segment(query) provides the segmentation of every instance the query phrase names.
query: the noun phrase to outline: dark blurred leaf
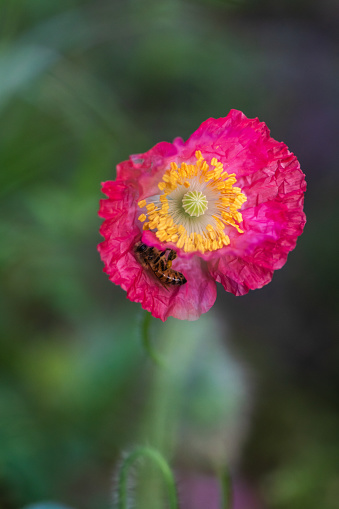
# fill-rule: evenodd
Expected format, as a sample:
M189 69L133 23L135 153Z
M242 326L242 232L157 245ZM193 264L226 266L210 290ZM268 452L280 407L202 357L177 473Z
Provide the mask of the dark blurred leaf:
M72 509L68 506L67 506L51 502L42 502L40 503L34 504L27 506L26 506L22 509Z

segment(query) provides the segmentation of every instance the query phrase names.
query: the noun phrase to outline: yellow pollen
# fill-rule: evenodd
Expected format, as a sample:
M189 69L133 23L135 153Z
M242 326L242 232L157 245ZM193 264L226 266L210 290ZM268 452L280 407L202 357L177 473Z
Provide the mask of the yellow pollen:
M153 230L158 239L164 243L173 243L178 248L188 253L197 252L203 253L220 249L231 243L228 233L234 228L240 235L244 232L240 227L242 216L240 209L247 199L240 187L233 186L237 182L235 173L229 174L224 169L223 165L216 157L212 158L210 164L205 160L200 151L195 151L196 164L183 162L179 167L175 161L171 162L158 185L160 196L152 197L152 201L142 200L137 203L140 208L145 208L146 212L139 216L138 220L143 223L143 230Z
M155 209L155 204L152 202L146 206L146 208L149 213Z

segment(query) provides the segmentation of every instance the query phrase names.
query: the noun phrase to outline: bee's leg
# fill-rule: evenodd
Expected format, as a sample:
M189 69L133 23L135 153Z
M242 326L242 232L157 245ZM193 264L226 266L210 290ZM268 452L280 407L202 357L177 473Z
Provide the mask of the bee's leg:
M170 250L170 252L168 256L168 267L171 267L172 266L172 262L177 256L176 252L174 250Z
M177 255L176 251L172 250L170 250L170 252L168 256L168 260L174 261L173 260L177 257Z

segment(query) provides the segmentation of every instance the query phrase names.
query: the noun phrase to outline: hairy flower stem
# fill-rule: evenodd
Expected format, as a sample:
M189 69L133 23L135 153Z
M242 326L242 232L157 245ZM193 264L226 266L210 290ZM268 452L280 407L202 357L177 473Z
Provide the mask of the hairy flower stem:
M144 314L141 325L142 344L145 350L149 356L155 364L161 367L165 367L165 364L163 360L157 353L154 349L151 342L150 330L150 326L152 317L151 313L146 311Z
M123 461L120 468L118 476L118 502L117 509L128 509L127 491L128 477L129 469L139 458L146 457L156 463L162 473L166 485L168 490L169 504L169 509L179 509L176 486L173 474L168 464L163 457L157 450L150 447L138 447L127 456Z
M232 505L232 491L231 478L229 472L227 468L224 468L219 474L219 480L221 488L221 509L231 509Z

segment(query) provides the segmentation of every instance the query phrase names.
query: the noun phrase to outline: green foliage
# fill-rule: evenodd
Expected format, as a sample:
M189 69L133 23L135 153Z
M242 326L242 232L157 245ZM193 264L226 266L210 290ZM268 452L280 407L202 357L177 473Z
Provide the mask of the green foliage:
M36 504L26 506L22 509L70 509L70 508L63 505L58 504L51 502L45 502Z

